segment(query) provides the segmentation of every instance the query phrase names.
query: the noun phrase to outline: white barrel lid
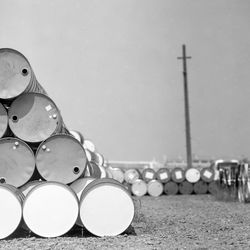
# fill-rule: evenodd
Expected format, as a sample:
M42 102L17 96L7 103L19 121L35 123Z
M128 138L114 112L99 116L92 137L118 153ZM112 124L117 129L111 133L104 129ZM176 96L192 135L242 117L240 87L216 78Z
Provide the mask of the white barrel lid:
M148 182L147 185L147 191L150 196L158 197L159 196L163 193L163 187L162 183L157 180L152 180Z
M17 196L18 194L14 192L10 189L4 185L0 185L0 205L1 203L0 210L0 222L1 220L0 227L0 239L3 239L11 235L18 227L21 221L22 215L22 204Z
M9 137L4 138L0 139L0 166L1 164L0 171L0 180L16 187L19 187L23 185L28 181L29 181L33 174L35 169L35 159L34 154L30 147L26 143L21 140L17 138Z
M201 176L200 175L200 171L198 169L194 168L190 168L186 170L185 175L186 180L191 183L195 183L199 181Z
M97 236L116 236L124 232L129 226L132 222L134 215L135 210L133 201L130 195L124 186L118 182L114 180L106 178L107 179L99 179L94 181L89 184L83 192L81 196L80 207L80 217L83 224L86 229L93 234Z
M0 99L10 99L16 97L26 90L31 80L32 70L28 61L21 53L15 50L7 48L2 48L4 49L0 49Z
M36 153L36 166L38 171L43 178L48 181L57 181L66 184L70 183L74 181L80 177L84 172L86 166L87 160L86 156L85 151L82 146L75 138L70 135L64 134L57 134L48 138L48 139L41 143Z
M140 179L138 179L132 184L131 189L132 193L136 196L140 196L139 197L146 195L147 191L147 185L145 181Z
M37 235L44 237L57 237L62 235L68 232L74 225L77 219L79 210L79 203L76 195L70 187L61 183L51 182L45 182L39 185L38 185L31 190L27 195L23 205L23 215L24 221L30 230Z

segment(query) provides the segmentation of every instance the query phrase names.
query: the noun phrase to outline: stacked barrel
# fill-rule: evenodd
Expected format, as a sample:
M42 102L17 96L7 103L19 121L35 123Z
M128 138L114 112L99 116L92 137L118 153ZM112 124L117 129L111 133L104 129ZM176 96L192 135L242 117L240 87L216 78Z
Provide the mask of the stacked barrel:
M146 166L141 169L136 168L124 169L109 165L108 168L114 178L118 180L126 186L130 190L132 194L136 196L140 196L149 195L155 197L165 194L167 195L186 194L201 194L214 193L215 188L214 175L214 169L210 167L198 168L191 168L185 169L178 167L171 169L164 167L156 169Z
M8 237L18 228L22 228L42 237L55 237L65 234L76 224L87 229L96 236L112 236L120 234L128 228L133 219L135 209L133 199L125 187L115 180L109 179L106 171L103 166L104 158L96 149L93 143L89 140L85 140L80 132L73 130L68 130L64 123L61 113L57 106L37 80L29 62L20 52L12 49L0 49L0 184L0 218L1 222L0 229L0 239Z

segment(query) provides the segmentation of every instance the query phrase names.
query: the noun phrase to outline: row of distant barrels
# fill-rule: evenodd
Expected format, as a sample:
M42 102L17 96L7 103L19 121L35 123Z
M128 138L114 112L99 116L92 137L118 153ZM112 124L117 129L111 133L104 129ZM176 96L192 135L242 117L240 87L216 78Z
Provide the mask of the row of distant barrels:
M148 195L156 197L164 194L168 195L185 194L185 195L192 194L205 194L209 193L213 194L215 189L214 175L214 171L212 168L208 167L200 169L196 168L190 168L185 170L181 168L175 168L171 170L167 168L161 168L157 170L147 167L143 169L127 169L127 170L119 168L112 166L108 166L106 170L111 178L113 178L124 184L133 195L141 197L148 194Z
M0 184L0 239L6 238L21 228L42 237L56 237L65 234L75 225L85 228L91 233L98 236L115 236L127 229L133 220L135 209L134 201L131 195L125 187L117 181L110 178L94 178L96 171L103 169L104 157L97 152L94 144L90 141L85 139L80 132L68 130L64 123L59 109L37 80L28 60L18 51L11 49L0 49Z

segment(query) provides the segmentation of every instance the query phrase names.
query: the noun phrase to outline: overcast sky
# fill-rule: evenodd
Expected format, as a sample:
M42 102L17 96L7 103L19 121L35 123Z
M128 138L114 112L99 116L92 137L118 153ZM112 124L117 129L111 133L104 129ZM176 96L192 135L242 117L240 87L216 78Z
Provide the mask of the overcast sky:
M85 137L93 140L97 148L109 160L161 160L165 154L169 158L181 156L185 158L185 137L182 62L176 58L182 54L181 45L186 43L188 55L193 57L188 62L188 73L192 145L192 152L201 157L235 157L250 156L250 28L250 1L244 0L130 0L0 0L0 47L9 47L18 50L28 58L39 81L60 109L68 129L80 130Z

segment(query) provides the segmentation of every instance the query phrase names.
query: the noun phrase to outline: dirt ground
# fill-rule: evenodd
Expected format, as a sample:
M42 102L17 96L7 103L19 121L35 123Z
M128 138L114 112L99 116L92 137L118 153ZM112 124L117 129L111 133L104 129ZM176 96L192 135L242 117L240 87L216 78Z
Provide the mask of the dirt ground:
M8 250L9 249L41 249L45 250L54 249L70 249L74 250L81 249L250 249L250 204L242 204L238 202L217 201L212 195L181 195L171 196L163 195L157 198L145 196L136 201L137 213L135 218L130 228L124 234L114 237L105 237L101 238L93 236L76 228L63 237L53 238L47 239L24 235L13 237L7 240L0 241L0 249Z

